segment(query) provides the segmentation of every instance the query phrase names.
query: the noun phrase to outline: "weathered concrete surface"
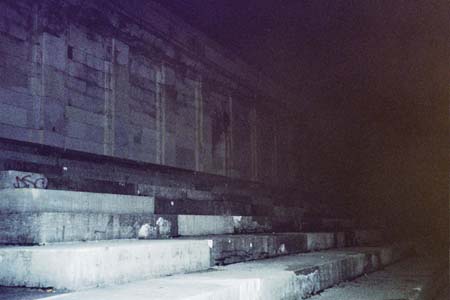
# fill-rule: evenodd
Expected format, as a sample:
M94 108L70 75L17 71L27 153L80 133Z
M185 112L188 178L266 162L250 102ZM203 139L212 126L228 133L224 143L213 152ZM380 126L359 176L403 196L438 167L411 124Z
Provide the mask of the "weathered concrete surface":
M448 292L448 278L444 275L448 269L445 266L445 262L427 257L412 257L407 259L385 268L385 269L357 279L351 282L346 282L326 290L319 295L309 298L312 300L333 300L337 299L356 300L375 300L398 299L418 300L419 299L432 299L442 291L445 296L445 286ZM449 299L447 293L447 298L442 299Z
M216 234L245 233L281 232L300 231L294 226L278 226L274 225L274 218L263 216L228 216L206 215L178 215L178 233L182 236L190 236ZM287 220L288 224L296 223L293 221Z
M148 241L122 240L120 241L94 242L28 247L0 247L0 285L9 286L48 287L74 290L122 283L180 273L184 273L204 270L210 267L210 248L207 240L158 240Z
M59 212L82 213L92 213L131 214L154 213L154 197L135 196L111 194L92 193L69 191L34 189L10 189L0 190L0 211L3 213L19 213L42 212Z
M274 234L249 234L209 236L207 237L213 241L212 248L212 255L213 263L217 265L221 265L266 258L298 253L328 249L334 247L341 247L345 245L335 244L334 236L344 235L341 233L276 233ZM323 243L323 236L332 236L328 243Z
M213 235L206 237L212 240L212 246L211 257L214 265L223 265L246 261L254 260L290 254L298 253L307 251L307 234L299 233L280 233L276 234L226 235Z
M0 190L0 244L41 244L55 242L129 238L137 238L139 227L147 223L156 228L155 237L177 235L176 220L175 216L154 215L154 198L150 197L66 191L60 191L29 188L31 189L6 189ZM156 224L159 217L171 222L170 230L162 232Z
M357 244L352 240L346 240L344 236L348 233L340 232L313 232L309 233L295 232L287 233L265 233L251 234L213 235L193 237L186 238L204 239L208 239L212 240L212 250L211 254L212 264L219 265L224 265L241 262L285 255L291 254L300 253L353 246L366 246L371 245L370 241L360 239Z
M48 184L48 179L42 174L33 173L27 172L23 172L11 170L5 171L0 171L0 189L6 189L29 188L39 188L43 189L47 188Z
M342 232L318 232L316 233L306 233L307 237L307 247L308 251L314 251L327 249L334 248L345 247L345 234Z
M178 231L179 235L184 236L206 235L211 234L225 234L234 232L234 228L233 217L229 216L215 216L193 215L178 215Z
M234 232L237 233L254 233L267 232L280 231L281 228L275 228L274 221L275 218L267 217L261 216L263 217L255 216L233 216ZM296 231L288 227L285 231Z
M118 214L94 213L41 212L33 212L29 213L14 213L0 214L0 244L9 245L41 245L50 243L101 240L124 239L129 239L138 238L140 229L144 226L148 226L150 231L145 237L146 239L165 238L178 235L177 224L177 217L170 215L142 214Z
M406 255L409 249L408 244L391 248L387 246L383 248L348 249L347 251L329 251L285 256L272 259L236 264L224 267L215 267L216 272L206 272L174 276L167 278L155 279L102 289L96 289L75 293L56 296L49 299L68 300L76 299L93 300L110 300L127 299L131 300L156 299L188 299L192 300L209 299L221 300L238 299L299 299L311 295L340 282L354 278L368 272L372 272L383 266L380 262L374 264L375 258L380 252L391 253L397 253L384 263L389 264L394 262L396 257Z

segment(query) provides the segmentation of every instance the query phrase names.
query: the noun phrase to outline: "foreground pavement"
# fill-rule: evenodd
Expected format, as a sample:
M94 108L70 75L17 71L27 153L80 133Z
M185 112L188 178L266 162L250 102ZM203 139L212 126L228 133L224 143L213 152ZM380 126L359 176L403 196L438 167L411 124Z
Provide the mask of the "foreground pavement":
M340 284L310 298L310 300L384 300L388 299L407 300L417 300L421 299L428 300L448 300L448 268L445 261L439 260L429 257L419 257L415 256L389 266L382 270L361 277L353 281Z

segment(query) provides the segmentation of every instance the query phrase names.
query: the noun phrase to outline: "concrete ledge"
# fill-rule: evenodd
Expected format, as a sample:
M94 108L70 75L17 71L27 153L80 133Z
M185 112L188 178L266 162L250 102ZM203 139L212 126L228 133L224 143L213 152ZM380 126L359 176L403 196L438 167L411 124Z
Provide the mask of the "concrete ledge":
M32 212L30 213L18 213L0 214L0 244L9 245L41 245L49 243L81 241L122 239L129 239L138 238L140 230L144 225L149 227L145 239L163 238L172 237L177 235L177 217L170 215L140 214L119 214L85 213L47 212Z
M243 233L257 233L277 231L273 226L272 218L260 216L227 216L205 215L178 215L178 232L180 236L192 236L203 235L220 234Z
M212 240L212 248L211 257L214 265L224 265L241 262L266 258L297 253L308 251L307 246L308 235L301 233L283 233L281 234L269 234L231 235L209 236L207 237Z
M233 217L229 216L221 216L189 215L178 215L178 231L179 235L184 236L206 235L211 234L225 234L234 232L234 228Z
M143 299L141 295L151 295L151 299L181 299L198 300L213 299L217 300L240 299L302 299L321 291L340 282L353 279L368 272L372 272L388 264L395 262L397 258L406 256L411 247L408 244L371 248L358 248L336 251L328 251L285 256L277 258L231 265L214 269L218 272L205 272L193 274L188 274L127 284L123 286L117 286L106 289L97 289L47 298L53 300L72 300L77 299L92 300L123 299L134 300ZM378 259L379 256L385 256L383 261Z
M212 264L219 265L223 265L272 257L300 253L352 246L366 246L371 244L363 240L358 240L358 244L355 244L353 240L346 239L347 233L341 232L300 233L292 232L290 233L255 234L219 235L214 235L195 237L199 239L208 239L212 240L212 250L211 254Z
M8 189L0 190L0 212L5 213L36 212L47 212L94 213L121 213L125 214L140 213L154 213L154 198L150 197L110 194L106 194L82 192L37 189L32 188L28 189Z
M123 240L119 241L99 242L68 244L61 244L39 247L0 247L0 285L9 286L48 287L63 289L75 290L113 284L120 284L132 281L180 273L192 272L206 269L210 267L210 249L208 240L160 240L148 241Z

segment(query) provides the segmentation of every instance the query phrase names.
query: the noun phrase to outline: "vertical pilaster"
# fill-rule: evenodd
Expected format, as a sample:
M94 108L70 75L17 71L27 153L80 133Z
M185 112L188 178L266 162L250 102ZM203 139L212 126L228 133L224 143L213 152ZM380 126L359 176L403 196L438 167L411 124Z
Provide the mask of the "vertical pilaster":
M112 39L112 59L110 75L106 74L105 78L111 77L105 80L110 82L111 91L105 90L105 109L107 126L104 131L108 140L111 144L109 151L115 156L129 158L130 140L128 126L130 117L130 111L128 101L130 87L129 76L129 47L124 43L116 39ZM108 68L108 64L105 62L105 68Z
M195 160L195 167L196 171L203 171L204 167L202 162L203 144L204 139L203 136L203 107L202 84L202 80L200 75L195 86L195 101L196 115L195 113L196 119L196 137Z
M279 136L279 127L278 120L275 118L273 122L273 129L274 127L273 134L273 145L272 150L273 148L272 159L272 182L276 182L278 177L278 166Z
M165 147L166 125L166 106L165 87L164 89L165 81L165 66L163 62L156 74L156 117L157 137L156 162L160 164L165 164Z
M233 97L229 94L228 101L228 121L229 119L228 125L226 130L225 145L224 165L225 175L227 176L231 176L233 172L233 163L232 159L233 147Z
M113 62L115 61L115 51L112 51L112 62L104 61L105 83L104 82L105 90L105 110L104 138L104 154L114 156L115 132L115 97L116 99L115 90L115 79L113 75L114 73L114 66ZM112 45L113 50L115 46L115 42L113 38Z
M33 137L33 141L35 138L39 143L43 143L44 139L44 112L43 93L44 95L42 80L43 82L42 61L42 33L40 29L40 20L38 4L33 4L33 24L32 47L32 77L30 83L30 87L33 98L33 121L32 128L37 130L38 137Z
M251 159L251 168L252 166L251 179L253 180L257 180L258 176L258 155L257 150L258 152L257 145L257 116L255 107L252 107L250 113L250 125L251 129L250 133Z

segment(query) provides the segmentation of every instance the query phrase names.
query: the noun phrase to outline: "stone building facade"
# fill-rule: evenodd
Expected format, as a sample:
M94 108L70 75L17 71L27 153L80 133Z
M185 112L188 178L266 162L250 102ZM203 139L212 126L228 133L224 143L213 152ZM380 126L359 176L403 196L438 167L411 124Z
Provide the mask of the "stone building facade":
M249 180L274 183L288 183L294 176L293 154L294 119L290 105L294 97L286 90L247 65L228 51L158 5L149 1L85 1L75 0L53 1L7 1L0 2L0 137L31 142L87 152Z

